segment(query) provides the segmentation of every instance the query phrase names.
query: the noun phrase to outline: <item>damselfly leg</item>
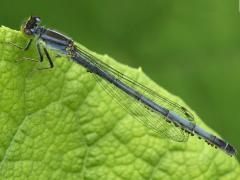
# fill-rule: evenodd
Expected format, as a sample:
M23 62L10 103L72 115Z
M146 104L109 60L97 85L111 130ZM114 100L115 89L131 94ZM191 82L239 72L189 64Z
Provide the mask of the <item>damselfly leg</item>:
M50 69L54 67L54 65L50 55L49 54L46 48L44 46L43 51L44 49L44 53L46 56L50 66L48 67L42 68L38 68L38 70ZM43 62L44 58L43 54L42 53L41 48L39 43L36 44L36 45L40 60L40 62Z
M33 39L30 39L26 45L25 47L22 47L14 43L10 42L5 42L3 43L9 44L16 47L17 48L24 51L27 51L30 47L32 43Z
M23 57L22 60L30 61L35 62L43 62L44 58L43 54L41 50L41 45L37 42L36 44L36 48L39 56L39 60L38 60L31 58L27 57ZM7 44L15 47L23 51L28 51L32 44L33 40L34 39L30 39L27 43L25 47L21 47L21 46L12 42L0 42L3 44ZM47 67L42 68L38 68L36 69L41 70L50 69L54 67L54 65L52 59L47 50L45 47L43 47L44 53L49 63L49 66Z

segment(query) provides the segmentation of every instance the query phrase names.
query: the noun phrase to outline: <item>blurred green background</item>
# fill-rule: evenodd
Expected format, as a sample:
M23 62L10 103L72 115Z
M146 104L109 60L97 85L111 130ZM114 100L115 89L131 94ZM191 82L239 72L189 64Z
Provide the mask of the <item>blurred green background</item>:
M185 0L170 0L166 1L154 0L150 1L138 0L123 0L119 1L109 0L94 1L90 0L86 1L76 0L61 1L57 0L45 1L34 1L30 0L24 1L1 0L0 23L5 26L18 29L23 20L31 14L41 16L45 25L51 28L55 28L59 31L67 34L75 40L86 46L90 49L102 54L106 53L123 63L136 67L141 66L145 72L156 82L174 94L178 95L190 105L206 123L239 149L240 149L239 131L240 127L240 83L240 14L238 10L239 6L237 0L203 0L199 1Z

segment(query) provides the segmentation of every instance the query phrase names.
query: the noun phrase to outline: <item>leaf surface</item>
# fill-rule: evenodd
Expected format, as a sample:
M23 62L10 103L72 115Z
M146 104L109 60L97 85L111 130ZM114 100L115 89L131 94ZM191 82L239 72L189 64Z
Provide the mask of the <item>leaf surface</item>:
M218 149L214 149L195 137L190 137L187 143L181 143L161 138L138 122L125 111L109 96L96 83L89 73L82 67L64 58L54 58L55 69L38 71L38 67L49 66L46 62L41 64L31 61L24 60L25 57L38 59L38 55L34 46L28 51L24 52L15 47L2 42L12 42L22 46L26 45L28 39L19 32L5 27L0 27L0 137L0 179L102 179L134 179L212 179L239 179L240 175L239 164L235 158L231 158ZM187 106L181 99L171 94L151 81L140 69L134 69L119 63L106 55L99 55L87 50L103 61L162 94L170 99L183 105ZM193 111L198 125L211 131L198 117ZM51 57L56 55L51 51Z

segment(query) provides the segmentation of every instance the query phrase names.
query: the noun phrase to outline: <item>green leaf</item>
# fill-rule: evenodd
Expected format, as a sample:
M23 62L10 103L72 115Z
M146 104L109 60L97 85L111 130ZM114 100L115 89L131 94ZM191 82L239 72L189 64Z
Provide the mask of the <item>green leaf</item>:
M105 179L180 179L236 179L240 177L240 169L237 160L228 156L223 152L209 146L204 142L195 137L191 137L187 143L180 143L160 138L150 130L143 126L119 107L96 83L84 68L64 58L54 58L55 68L50 70L37 70L38 67L47 67L47 63L40 64L35 62L26 60L25 57L38 59L38 54L33 46L29 51L24 52L6 42L11 42L23 47L29 40L19 32L1 26L0 31L0 134L0 179ZM118 63L106 55L102 56L91 52L103 61L126 73L171 99L186 106L182 100L156 85L139 69L134 69ZM211 131L198 117L194 112L197 124ZM51 52L52 57L56 56Z

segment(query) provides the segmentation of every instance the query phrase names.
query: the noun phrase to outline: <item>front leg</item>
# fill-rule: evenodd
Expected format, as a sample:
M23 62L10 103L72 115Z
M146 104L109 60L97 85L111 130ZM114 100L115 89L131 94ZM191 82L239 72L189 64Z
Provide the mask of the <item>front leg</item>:
M20 49L24 51L27 51L31 45L33 40L31 38L30 41L27 43L26 47L23 48L15 44L11 43L9 43ZM39 55L40 62L44 61L43 60L43 55L41 51L40 45L37 41L36 45L37 51ZM34 59L26 57L24 57L23 60L25 60L35 62L39 62L39 60Z
M18 48L19 49L24 50L22 51L27 51L30 47L32 43L33 39L30 39L25 47L22 47L18 45L11 42L5 42L12 45Z

